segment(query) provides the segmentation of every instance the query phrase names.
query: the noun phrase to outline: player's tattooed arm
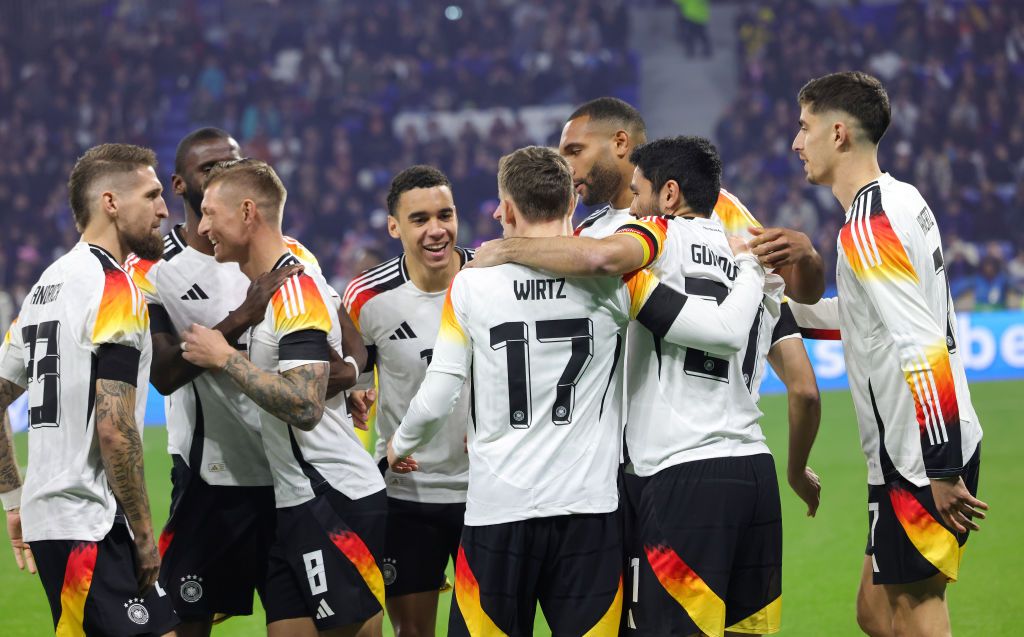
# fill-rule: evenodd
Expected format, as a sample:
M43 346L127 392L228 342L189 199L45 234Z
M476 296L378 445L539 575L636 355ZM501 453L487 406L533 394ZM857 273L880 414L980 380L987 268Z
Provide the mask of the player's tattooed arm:
M287 278L302 271L304 266L293 265L268 272L252 281L242 304L212 328L222 333L229 343L236 343L248 328L262 320L270 299ZM203 373L204 368L190 363L182 357L181 339L173 332L168 319L160 322L154 321L154 329L159 324L166 324L166 328L154 332L152 336L153 350L153 359L151 367L151 382L162 395L169 395Z
M24 392L23 388L5 379L0 378L0 414L2 414L3 425L0 434L0 493L7 493L22 486L16 458L12 432L6 411L10 404Z
M305 431L312 430L320 421L323 414L328 383L329 367L327 363L314 363L303 365L279 374L268 372L259 368L241 353L235 352L228 357L222 369L240 388L250 398L262 408L282 421Z
M159 568L159 557L154 539L150 506L144 478L144 458L142 441L135 418L136 388L131 383L100 378L96 382L95 403L95 421L101 456L108 482L131 527L138 553L137 575L141 592L148 589L156 579Z
M466 268L492 266L512 262L558 274L577 276L621 275L645 266L645 253L640 241L623 234L615 234L601 239L579 237L513 238L496 240L484 243L476 250L474 258L466 264Z

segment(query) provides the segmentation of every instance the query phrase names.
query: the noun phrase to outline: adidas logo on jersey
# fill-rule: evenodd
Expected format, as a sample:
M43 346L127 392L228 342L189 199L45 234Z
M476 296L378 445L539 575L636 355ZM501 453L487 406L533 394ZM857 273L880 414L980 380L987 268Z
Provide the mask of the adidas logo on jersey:
M322 598L319 603L317 612L316 619L321 620L334 615L335 613L328 604L326 600Z
M408 324L403 321L399 327L389 338L389 340L403 340L416 338L416 335Z
M209 299L208 295L202 290L198 284L194 284L185 294L180 297L183 300L205 300Z

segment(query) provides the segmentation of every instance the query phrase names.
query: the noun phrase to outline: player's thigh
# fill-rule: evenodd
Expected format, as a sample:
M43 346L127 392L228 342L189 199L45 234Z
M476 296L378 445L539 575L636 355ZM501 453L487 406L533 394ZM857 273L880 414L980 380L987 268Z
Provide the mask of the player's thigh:
M207 620L217 614L234 615L252 614L253 592L262 590L267 567L267 555L273 539L276 517L272 487L226 487L208 485L193 473L187 487L181 491L173 513L161 536L162 557L160 581L171 597L177 612L185 621Z
M386 601L387 612L398 637L409 636L434 635L435 631L440 593L438 589L416 593L410 593L399 596L387 596Z
M892 612L889 598L884 586L874 584L873 579L874 571L872 555L866 554L863 562L856 604L856 616L858 625L864 633L872 637L890 637L892 633Z
M386 520L386 498L382 492L354 501L332 490L301 505L278 510L277 539L270 552L265 600L268 623L311 616L318 632L362 623L382 611L384 584L373 551L382 545Z
M446 568L450 558L457 551L465 509L465 504L422 503L388 498L387 540L380 562L386 588L386 595L389 600L420 593L437 592L444 585Z
M511 637L532 635L537 603L537 584L546 555L544 548L536 542L538 520L526 520L478 527L464 526L456 561L455 583L448 629L448 636L462 636L488 634L505 634Z
M576 635L611 636L619 633L623 598L621 520L617 512L596 514L574 514L548 519L551 528L547 554L538 588L540 604L554 637Z
M783 544L780 495L774 461L770 454L758 454L733 459L738 471L745 471L742 476L753 475L756 491L744 491L751 499L746 502L734 502L736 506L750 512L751 517L739 530L726 597L726 621L727 631L749 634L773 634L781 628L782 580L782 554Z
M759 490L755 475L749 463L737 458L715 458L684 463L665 469L649 478L643 491L638 519L638 530L644 553L640 566L638 598L633 616L639 634L675 634L684 635L700 632L719 635L726 626L726 603L738 542L756 507Z
M944 637L951 634L950 624L946 597L947 577L940 572L932 577L921 581L905 584L892 584L884 586L892 613L893 634L914 637Z
M166 633L179 622L163 589L158 586L140 596L136 575L136 561L133 543L125 524L116 522L106 537L97 542L73 541L49 541L32 543L41 580L47 593L57 634L102 634L111 636Z

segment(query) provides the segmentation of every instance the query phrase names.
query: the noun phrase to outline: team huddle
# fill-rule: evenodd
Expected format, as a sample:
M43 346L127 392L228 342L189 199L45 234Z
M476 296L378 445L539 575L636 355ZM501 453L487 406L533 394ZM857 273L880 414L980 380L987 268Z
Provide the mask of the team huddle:
M448 635L533 635L538 603L554 636L773 634L782 626L782 516L776 468L760 425L759 389L769 363L787 387L790 429L786 480L813 516L820 501L821 481L807 465L821 417L820 397L802 337L842 339L868 472L867 544L857 602L857 624L868 635L950 635L944 588L957 579L963 546L988 507L977 498L981 432L964 374L938 228L918 190L880 171L876 149L890 121L889 101L879 81L862 73L837 73L810 81L799 93L800 127L793 144L811 183L829 186L847 214L838 238L838 297L823 299L824 267L806 234L765 227L721 184L722 162L709 140L683 136L647 141L644 121L633 107L615 98L593 99L568 116L557 149L532 146L510 152L497 165L499 239L473 250L460 247L451 181L433 166L413 165L392 178L386 227L404 253L357 276L341 294L329 285L311 252L281 231L288 192L270 164L241 156L237 142L221 129L201 128L179 142L171 185L184 204L184 221L160 237L167 210L152 150L124 144L97 145L77 160L68 191L81 242L51 265L32 288L0 347L0 408L29 392L29 461L22 485L9 426L0 437L0 494L18 566L40 574L58 635L207 635L225 617L253 614L253 593L260 595L270 636L381 635L385 610L398 635L434 635L441 594L452 588ZM165 395L173 504L160 535L154 530L144 476L141 435L148 382ZM378 445L368 454L354 429L366 427L372 410ZM572 216L579 202L600 208L573 229Z

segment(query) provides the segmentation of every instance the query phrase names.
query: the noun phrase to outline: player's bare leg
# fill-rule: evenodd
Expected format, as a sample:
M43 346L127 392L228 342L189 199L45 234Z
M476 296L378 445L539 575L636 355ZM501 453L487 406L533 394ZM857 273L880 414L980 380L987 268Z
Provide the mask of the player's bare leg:
M952 635L945 594L947 582L946 575L939 573L929 579L909 584L893 585L884 585L892 612L893 637L946 637Z
M427 591L425 592L409 594L387 599L386 604L388 613L394 627L396 637L422 637L433 636L435 632L439 591Z
M884 586L874 584L872 559L870 555L866 555L863 562L861 582L858 592L856 609L858 625L864 633L872 637L893 637L893 615L889 597Z
M212 619L204 621L198 621L184 622L180 624L169 634L175 637L208 637L211 635L213 622Z
M381 612L364 622L355 637L382 637L383 633L383 620L384 614Z

